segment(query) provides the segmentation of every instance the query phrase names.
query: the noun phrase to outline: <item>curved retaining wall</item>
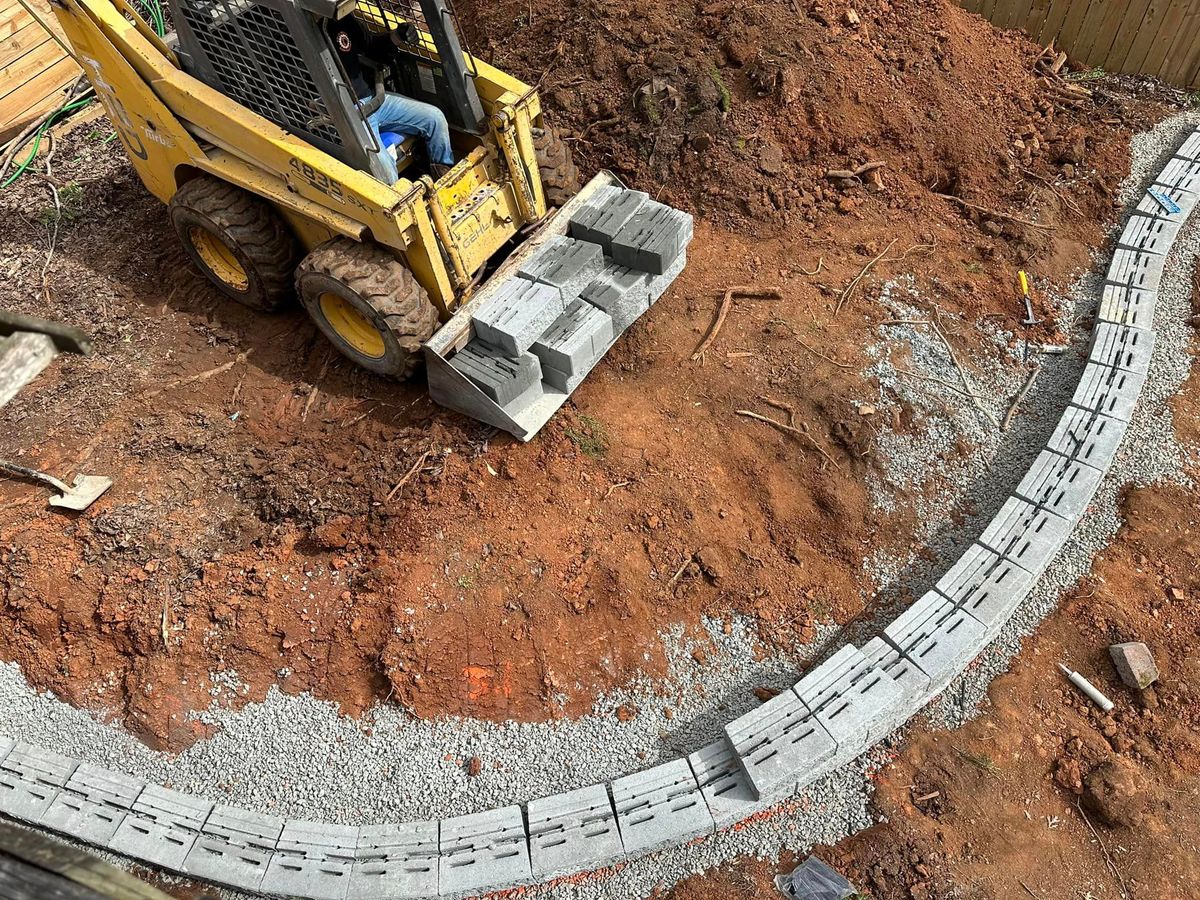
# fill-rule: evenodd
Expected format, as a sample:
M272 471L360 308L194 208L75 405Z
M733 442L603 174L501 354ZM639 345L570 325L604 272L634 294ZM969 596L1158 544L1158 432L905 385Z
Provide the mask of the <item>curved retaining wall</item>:
M1059 425L1016 489L981 535L937 584L864 647L846 646L784 693L727 725L725 738L684 757L611 781L509 807L444 820L354 827L261 815L160 787L37 747L0 738L0 813L164 869L249 892L342 900L467 897L603 868L725 828L771 806L862 753L918 712L979 654L1003 626L1078 523L1118 448L1148 372L1155 336L1150 326L1166 256L1200 193L1200 130L1189 135L1152 186L1180 207L1174 214L1145 193L1123 231L1109 268L1086 368Z

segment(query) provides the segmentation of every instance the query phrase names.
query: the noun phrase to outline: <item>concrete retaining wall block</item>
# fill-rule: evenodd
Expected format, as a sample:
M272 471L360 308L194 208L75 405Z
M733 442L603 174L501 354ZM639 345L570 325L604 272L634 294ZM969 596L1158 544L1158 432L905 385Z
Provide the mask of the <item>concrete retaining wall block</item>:
M641 854L683 843L714 831L715 824L687 761L683 759L675 759L655 767L614 780L611 786L613 800L624 848L629 855Z

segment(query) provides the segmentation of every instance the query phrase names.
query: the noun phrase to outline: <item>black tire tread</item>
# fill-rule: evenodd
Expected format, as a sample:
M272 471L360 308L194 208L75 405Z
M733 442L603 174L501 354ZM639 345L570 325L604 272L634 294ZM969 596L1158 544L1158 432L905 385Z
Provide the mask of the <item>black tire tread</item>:
M239 249L249 257L256 271L263 290L262 302L250 304L268 310L278 309L294 297L294 274L299 255L299 244L282 219L268 202L241 188L211 176L199 176L184 183L170 201L171 209L187 209L217 224L233 239Z
M424 289L406 266L387 251L375 245L362 243L346 238L336 238L320 245L308 254L296 270L296 289L303 295L301 284L305 276L312 274L323 275L338 282L360 296L382 316L406 357L404 367L392 376L401 379L409 378L421 360L421 347L432 335L439 325L438 313Z
M569 148L555 129L548 125L533 129L532 134L538 168L546 201L548 207L561 207L580 190L580 176Z

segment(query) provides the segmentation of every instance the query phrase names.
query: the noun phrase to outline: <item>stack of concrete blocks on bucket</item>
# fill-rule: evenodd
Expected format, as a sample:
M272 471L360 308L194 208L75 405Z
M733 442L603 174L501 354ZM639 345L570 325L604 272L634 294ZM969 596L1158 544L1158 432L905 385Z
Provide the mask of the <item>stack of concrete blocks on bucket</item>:
M1165 202L1148 193L1125 226L1108 273L1086 369L1058 426L1013 495L942 580L863 647L844 646L789 689L727 725L724 738L688 755L615 780L515 805L437 821L355 827L293 820L254 813L163 788L34 746L0 738L0 813L166 869L253 893L337 900L462 898L600 869L725 828L779 802L869 748L944 689L997 634L1082 516L1118 448L1146 377L1154 342L1152 319L1165 258L1200 191L1200 133L1190 136L1151 187Z
M692 216L650 199L646 193L609 185L601 190L569 221L569 235L549 238L513 277L500 284L472 315L475 338L451 358L450 364L472 381L482 392L512 415L536 402L547 390L569 395L627 327L660 298L686 264L686 250L693 233Z

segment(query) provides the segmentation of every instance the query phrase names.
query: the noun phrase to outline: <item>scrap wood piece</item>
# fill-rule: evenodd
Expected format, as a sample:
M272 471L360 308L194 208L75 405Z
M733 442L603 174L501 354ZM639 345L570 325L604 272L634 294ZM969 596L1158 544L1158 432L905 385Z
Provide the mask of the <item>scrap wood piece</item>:
M150 398L166 391L205 381L228 371L238 364L245 361L253 352L253 348L239 353L234 359L216 367L171 383L146 394L145 398Z
M893 239L883 251L865 265L862 269L843 290L835 307L834 315L838 314L845 303L849 299L853 292L870 271L878 264L895 245L899 239Z
M1002 431L1007 431L1013 420L1021 404L1028 393L1041 368L1040 364L1035 364L1030 370L1021 388L1016 395L1002 420L1000 427Z
M782 299L782 294L778 288L758 288L754 286L731 286L724 294L713 322L709 330L691 356L691 360L695 361L700 360L715 340L724 323L735 296L771 299Z
M951 194L935 193L938 197L958 204L964 208L975 211L992 218L1002 219L1036 229L1047 230L1053 230L1054 226L1038 223L1009 214L971 203L961 198Z
M392 489L386 497L384 502L390 502L401 489L421 470L433 451L432 448L423 453L415 463Z
M886 161L871 161L852 169L833 169L829 170L824 174L827 179L837 180L858 178L882 168L886 167Z
M784 432L798 436L808 440L817 451L837 470L841 472L841 467L837 462L816 440L809 431L806 423L801 422L801 427L795 427L752 411L739 409L734 412L738 415L766 423Z

